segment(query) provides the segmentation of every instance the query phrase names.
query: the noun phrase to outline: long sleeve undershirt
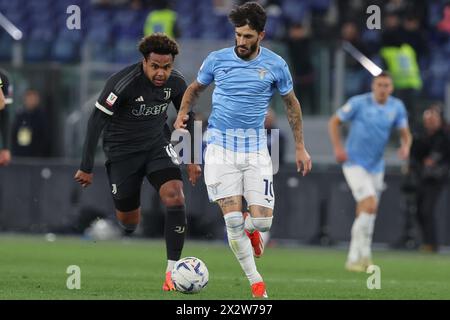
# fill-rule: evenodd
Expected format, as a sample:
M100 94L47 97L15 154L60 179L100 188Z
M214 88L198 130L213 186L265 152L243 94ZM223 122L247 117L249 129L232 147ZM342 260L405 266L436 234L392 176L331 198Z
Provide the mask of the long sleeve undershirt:
M0 110L0 149L9 149L10 144L9 131L8 107L9 106L6 106L6 108L2 110Z
M99 138L103 130L106 125L110 120L110 116L99 110L100 109L95 108L90 117L88 123L86 136L83 148L82 161L80 166L80 170L87 173L91 173L94 165L95 153Z

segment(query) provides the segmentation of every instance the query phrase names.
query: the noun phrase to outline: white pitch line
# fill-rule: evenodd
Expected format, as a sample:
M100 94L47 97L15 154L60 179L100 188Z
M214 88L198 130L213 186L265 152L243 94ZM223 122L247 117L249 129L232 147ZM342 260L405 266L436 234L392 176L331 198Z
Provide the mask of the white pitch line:
M322 279L314 278L291 278L285 277L287 278L275 277L264 277L264 280L268 282L275 282L290 283L294 282L299 283L303 283L307 282L312 283L358 283L362 281L364 282L367 280L364 276L362 279L336 279L326 278ZM382 280L383 284L384 283L395 285L407 284L410 282L417 282L417 280L412 279L404 280L395 280L389 279L391 280ZM210 274L210 279L219 280L241 280L236 277L226 276L211 276ZM442 281L424 280L426 281L419 281L422 284L442 284ZM367 273L368 278L371 274Z

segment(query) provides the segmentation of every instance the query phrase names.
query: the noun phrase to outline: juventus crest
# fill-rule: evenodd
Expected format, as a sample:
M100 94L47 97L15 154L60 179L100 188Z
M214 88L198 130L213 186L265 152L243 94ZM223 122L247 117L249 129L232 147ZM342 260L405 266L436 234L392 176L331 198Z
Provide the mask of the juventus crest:
M167 100L170 98L171 94L171 88L164 88L164 92L165 96L164 94L164 99Z

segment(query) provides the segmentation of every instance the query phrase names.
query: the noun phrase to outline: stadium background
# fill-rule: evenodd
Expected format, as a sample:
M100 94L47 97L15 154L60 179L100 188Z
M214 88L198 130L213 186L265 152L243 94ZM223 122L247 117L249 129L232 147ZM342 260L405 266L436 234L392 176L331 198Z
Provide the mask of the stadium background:
M107 76L139 58L136 43L141 38L146 17L154 8L151 1L27 0L0 0L0 12L23 32L23 39L16 41L0 27L0 67L7 71L14 88L14 100L11 117L21 108L23 92L30 87L40 90L50 122L51 147L47 158L14 158L10 166L0 168L0 232L82 234L96 216L114 220L113 207L103 166L103 155L100 144L97 151L94 185L83 191L72 179L78 165L88 117ZM277 125L287 136L286 162L275 177L277 200L272 236L273 244L284 242L332 245L348 242L354 214L354 203L339 167L335 164L326 126L328 118L349 96L369 90L370 74L360 66L358 71L348 68L349 57L340 47L340 25L351 16L360 29L362 42L376 49L381 39L381 30L369 30L366 26L367 15L365 10L369 4L379 4L382 18L390 4L409 3L420 17L429 53L420 62L423 87L417 100L418 108L424 108L432 101L444 102L447 117L450 111L450 40L439 36L435 26L442 17L444 1L383 1L279 0L268 6L267 36L262 45L273 49L291 63L286 44L287 22L301 22L309 32L310 55L314 78L311 92L314 104L303 103L305 140L313 160L313 172L303 179L295 173L292 136L278 96L272 106L277 115ZM202 61L208 52L233 44L233 31L226 16L231 1L195 0L172 1L181 35L178 39L181 49L176 65L189 82L193 80ZM420 237L413 217L407 210L407 199L400 189L403 181L402 164L395 157L395 135L386 152L387 165L386 187L375 229L374 240L375 244L415 246ZM205 185L201 183L194 188L185 183L185 190L189 223L188 239L224 240L223 222L218 208L208 202ZM142 193L144 219L136 236L162 238L163 215L152 189L146 183ZM450 190L446 188L439 200L437 216L440 243L450 246ZM74 4L81 8L81 30L69 30L66 25L68 6ZM197 110L207 117L210 108L210 89L198 103ZM376 50L369 56L378 64L381 60ZM297 92L301 103L303 92Z

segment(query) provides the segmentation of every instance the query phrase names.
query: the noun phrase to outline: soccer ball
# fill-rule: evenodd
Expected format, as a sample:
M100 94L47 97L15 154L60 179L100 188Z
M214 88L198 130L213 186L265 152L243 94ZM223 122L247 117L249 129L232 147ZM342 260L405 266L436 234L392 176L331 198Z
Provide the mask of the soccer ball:
M177 291L190 294L197 293L201 290L208 284L209 274L208 270L204 262L199 259L195 257L185 257L176 262L172 271L172 280L175 287Z

